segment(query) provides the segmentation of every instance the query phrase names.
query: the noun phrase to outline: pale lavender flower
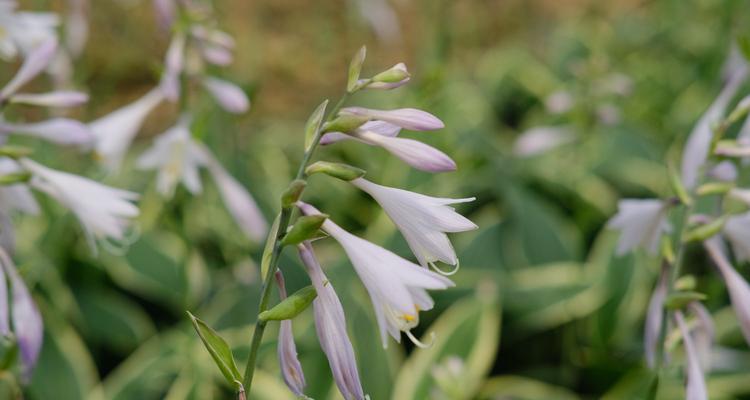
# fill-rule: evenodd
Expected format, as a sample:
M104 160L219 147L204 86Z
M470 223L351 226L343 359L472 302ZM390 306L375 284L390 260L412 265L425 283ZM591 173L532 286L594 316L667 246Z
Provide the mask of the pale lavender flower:
M304 388L306 385L304 374L300 363L298 359L296 346L293 335L291 320L281 320L279 330L277 352L283 379L291 391L296 395L300 397L304 397ZM282 273L277 270L275 275L279 290L280 302L287 298L287 294Z
M34 123L12 123L0 121L0 138L4 135L13 134L27 135L40 138L57 144L87 146L92 144L95 139L93 134L87 125L76 120L64 118L53 118L48 120Z
M746 341L750 345L750 286L734 268L729 261L723 252L718 238L714 238L704 241L704 246L723 278L730 296L731 302L738 320L741 329Z
M199 147L205 161L205 165L209 171L217 187L227 209L244 234L250 239L257 242L264 239L268 230L268 224L254 199L248 191L230 174L226 170L205 145L201 144Z
M426 289L445 289L454 285L453 282L441 275L419 266L383 248L347 232L331 221L327 219L322 226L323 230L339 242L344 249L370 296L380 329L383 346L387 348L387 335L389 334L399 343L402 330L417 346L424 346L410 331L419 324L419 311L430 310L434 304ZM298 202L298 206L305 215L319 215L319 211L309 204Z
M16 12L16 1L2 1L0 5L0 30L4 34L0 36L0 58L11 60L20 55L27 57L40 44L57 37L57 28L59 24L59 17L53 13L33 12Z
M736 180L738 176L738 171L734 164L730 160L726 160L717 164L710 169L707 174L708 177L722 181L728 182L732 182Z
M212 77L206 77L202 82L207 91L212 95L222 108L229 112L238 114L246 112L250 108L250 103L244 92L236 85L227 81Z
M570 110L575 105L575 100L571 93L567 91L561 90L553 93L548 96L545 100L545 106L548 112L555 114L562 114Z
M20 165L33 175L30 184L34 188L45 193L73 212L80 221L89 240L93 245L93 239L111 238L117 240L123 240L132 219L139 215L139 210L133 203L139 196L135 193L110 187L86 178L48 168L28 159L20 159Z
M359 107L349 107L341 109L340 113L360 116L387 122L405 129L416 131L427 131L445 128L443 122L433 115L425 111L411 108L406 108L391 110L384 110L370 109Z
M0 259L4 272L10 280L11 288L11 318L13 325L13 330L17 340L21 357L21 377L24 382L28 383L39 356L43 341L43 322L40 314L25 284L17 272L14 264L6 252L0 248Z
M518 156L523 157L529 157L541 154L549 151L560 146L571 142L575 139L575 135L566 127L542 126L529 129L525 131L516 138L513 147L513 153Z
M683 346L685 352L686 360L685 370L687 383L686 384L686 400L707 400L708 398L704 375L699 360L698 354L688 328L681 311L675 311L674 316L682 336Z
M88 0L68 0L68 10L64 27L66 31L65 37L66 41L66 47L74 57L78 57L84 50L88 37L88 20L87 16Z
M668 206L664 201L656 199L623 199L618 202L618 212L607 224L607 228L621 230L621 236L617 248L617 254L622 255L638 247L642 247L652 254L656 254L663 234L671 229L667 219Z
M735 95L744 81L746 80L748 73L747 65L743 62L741 65L734 69L729 78L727 83L718 96L699 120L693 129L688 139L683 152L682 161L682 179L685 186L689 189L694 187L698 182L698 175L700 170L707 161L710 144L713 136L712 128L712 124L716 123L724 114L729 103Z
M359 129L352 132L352 136L362 142L370 145L379 146L383 148L406 163L415 168L423 171L435 173L452 171L456 170L456 164L449 156L437 149L419 141L410 139L387 136L374 132L361 130Z
M317 292L317 297L313 302L316 330L321 347L326 355L335 381L343 397L347 400L362 400L366 398L361 385L353 348L346 330L346 322L343 307L331 284L326 277L314 255L312 247L308 241L299 246L299 254Z
M446 233L462 232L478 228L474 223L457 213L451 204L463 203L475 200L475 198L452 199L432 197L400 189L375 184L362 178L358 178L349 182L371 195L381 206L400 230L420 264L424 267L431 266L438 272L443 273L434 263L438 261L451 265L458 265L458 259ZM457 267L448 274L454 273L459 268Z
M232 50L235 45L234 39L228 34L219 30L207 28L201 25L196 25L191 28L191 34L197 41L198 49L204 60L212 64L222 66L226 66L232 63L233 59Z
M391 4L386 0L357 0L360 9L360 13L365 20L369 23L379 40L388 43L394 43L398 42L402 35L399 24L398 15Z
M688 306L693 315L696 317L696 323L692 333L699 360L703 370L706 371L710 370L711 364L711 353L715 337L715 328L710 313L703 304L697 301L693 301Z
M177 101L180 95L180 75L183 69L184 65L186 39L184 35L180 34L176 34L173 38L170 44L165 57L165 69L161 79L160 86L166 98L173 102Z
M55 91L47 93L33 94L21 93L12 95L9 100L12 103L23 104L46 107L75 107L83 104L87 102L89 97L86 93L75 91Z
M750 260L750 212L745 213L729 217L726 222L723 228L723 233L730 243L734 254L736 258L739 262Z
M661 270L658 282L650 298L644 328L644 347L647 363L650 369L656 368L656 356L658 351L659 337L663 326L664 304L667 295L668 285L669 271L665 264Z
M114 171L118 169L129 146L141 127L147 115L161 103L164 98L163 91L157 88L150 91L141 98L90 123L89 126L96 138L96 155L103 161L109 170Z
M398 135L401 129L401 127L382 121L367 121L354 132L371 132L388 137L394 137ZM321 138L319 144L324 145L332 144L340 141L352 139L364 142L356 136L340 132L327 132Z
M158 170L157 179L157 191L166 198L172 198L178 182L182 182L185 188L192 194L200 193L202 189L199 170L206 162L204 155L197 142L192 139L189 127L191 120L189 116L183 114L175 126L171 127L157 138L152 146L141 155L136 162L137 168L145 170Z
M56 39L53 38L46 41L33 50L24 61L20 68L14 76L0 91L0 101L5 101L14 93L44 70L49 65L53 58L57 49L58 44Z
M173 22L175 18L176 10L176 6L173 0L153 0L153 4L154 8L160 28L166 31L171 27Z

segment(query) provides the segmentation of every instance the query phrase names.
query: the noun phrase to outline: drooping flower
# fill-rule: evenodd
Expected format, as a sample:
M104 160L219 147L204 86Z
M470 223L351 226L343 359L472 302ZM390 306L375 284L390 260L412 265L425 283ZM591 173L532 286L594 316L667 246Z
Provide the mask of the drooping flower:
M173 38L167 50L165 58L165 69L161 79L160 86L166 98L173 102L177 101L180 95L180 75L183 69L184 64L186 39L184 35L180 34L176 34Z
M34 123L11 123L0 120L0 137L10 134L19 134L37 137L58 144L67 145L90 146L94 141L94 136L87 125L76 120L65 118L54 118Z
M120 241L124 239L127 230L131 222L139 213L138 209L133 203L139 196L135 193L110 187L80 176L51 169L41 165L29 159L20 159L20 165L33 175L29 184L35 189L45 193L73 212L82 224L89 240L109 238Z
M191 28L191 34L197 41L197 47L203 59L209 63L220 66L226 66L232 63L233 59L232 51L235 45L235 42L231 35L216 29L207 28L202 25L196 25Z
M0 90L0 101L4 101L19 90L23 86L42 72L50 63L54 56L58 46L56 38L51 38L42 43L32 51L24 61L20 68L10 81Z
M619 256L639 247L641 247L653 254L657 252L662 235L671 229L667 219L668 204L661 200L655 199L623 199L618 202L618 213L607 223L607 227L620 230L621 234L617 249Z
M222 108L229 112L238 114L246 112L250 108L250 103L244 92L237 86L230 82L213 77L207 77L202 80L203 85L206 89L214 98Z
M157 191L166 198L171 198L178 182L182 182L186 189L193 194L201 193L202 187L199 170L206 161L197 143L192 139L189 128L190 116L182 115L176 125L170 128L156 139L153 145L140 156L136 163L138 169L150 170L154 169L158 170L157 179Z
M434 263L438 261L451 265L458 265L458 259L446 233L462 232L478 228L474 223L457 213L451 204L463 203L475 200L475 198L452 199L432 197L396 188L388 187L376 184L361 178L349 181L355 186L371 195L381 206L400 230L421 265L426 268L430 264L439 272L443 272L436 267Z
M668 290L668 285L669 271L665 264L662 268L657 284L650 298L644 328L644 347L647 364L651 369L656 368L656 357L658 350L659 338L662 328L662 323L664 312L664 304Z
M57 37L56 30L59 24L59 18L55 13L33 12L22 12L16 11L16 1L5 0L0 3L0 30L4 33L0 38L0 59L11 60L20 55L27 56L40 44Z
M740 327L747 343L750 344L750 286L747 282L733 267L723 252L718 238L714 238L704 241L704 246L723 278L731 299L732 306L735 312Z
M380 329L383 346L387 348L387 335L389 334L399 343L402 330L416 345L423 346L410 331L419 324L419 311L430 310L434 304L426 289L445 289L454 285L453 282L441 275L419 266L383 248L349 233L331 221L325 220L322 229L340 243L349 258L355 270L369 293ZM298 202L298 206L305 215L319 214L319 211L309 204Z
M433 115L425 111L411 108L406 108L391 110L385 110L369 109L361 107L346 107L341 110L340 113L360 116L382 121L401 127L401 128L416 131L427 131L445 128L443 122Z
M331 284L326 277L314 255L312 247L308 241L299 246L299 253L304 265L317 292L317 297L313 302L316 330L321 347L326 355L335 381L343 397L347 400L361 400L365 399L358 372L353 347L346 331L346 321L342 305Z
M683 152L681 169L682 171L682 180L685 186L689 189L694 187L698 182L698 175L700 170L705 164L708 157L709 149L713 135L712 129L712 125L717 122L724 114L728 105L746 79L748 74L748 66L743 62L734 68L729 75L728 80L726 84L718 96L703 115L698 121L689 136Z
M279 330L277 352L283 379L291 391L296 395L300 397L304 397L304 388L306 385L304 374L300 363L297 356L297 351L293 336L291 320L281 320ZM279 270L275 275L279 290L280 302L287 298L287 294L283 276Z
M723 228L723 234L729 241L732 247L733 252L736 258L739 262L750 260L750 211L742 214L733 216L728 218Z
M22 104L46 107L75 107L83 104L88 101L88 95L85 93L74 91L55 91L51 92L36 94L20 93L12 95L9 99L11 103Z
M359 128L348 134L339 132L331 132L324 134L319 144L326 145L349 139L353 139L363 143L375 146L380 146L413 167L428 172L444 172L456 170L456 164L448 155L428 145L416 140L396 137L401 130L400 126L384 121L368 121Z
M134 137L136 136L146 117L165 98L163 92L160 88L155 88L137 100L90 123L89 127L96 137L96 155L104 162L108 169L114 171L118 169L127 150Z
M513 147L514 154L521 157L529 157L541 154L572 141L576 138L571 131L565 127L545 126L532 128L522 133L516 140Z
M686 360L685 370L686 376L686 400L707 400L708 398L704 375L700 363L697 351L686 322L682 313L680 310L676 311L674 316L682 336L683 347L685 352Z

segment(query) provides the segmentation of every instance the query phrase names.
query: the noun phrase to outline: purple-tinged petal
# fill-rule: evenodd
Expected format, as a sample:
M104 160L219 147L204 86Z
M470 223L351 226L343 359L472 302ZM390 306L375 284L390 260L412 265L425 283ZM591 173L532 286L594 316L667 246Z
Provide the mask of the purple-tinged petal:
M296 345L294 341L292 329L292 320L281 320L279 329L277 355L278 356L283 379L291 391L297 396L304 397L304 389L306 385L304 374L300 363L298 359ZM280 300L282 301L287 298L287 293L285 288L284 279L281 271L277 271L275 277L279 288Z
M731 302L739 323L741 329L747 343L750 344L750 286L734 268L729 261L721 249L721 245L717 238L713 238L704 242L704 246L723 278L730 296Z
M674 316L682 336L684 351L685 349L686 361L685 369L686 373L686 400L708 400L707 391L703 371L700 365L699 358L688 328L681 311L676 311Z
M405 129L417 131L427 131L445 128L443 122L433 115L425 111L411 108L407 108L391 110L382 110L370 109L359 107L348 107L341 110L341 114L349 114L368 117L373 119L387 122L401 127Z
M20 124L0 123L0 133L7 133L20 134L38 137L56 143L66 145L89 145L93 143L94 139L94 135L88 126L80 121L64 118L54 118L45 121L34 123Z
M211 77L209 77L203 80L203 85L226 111L239 114L247 111L250 106L250 102L244 92L236 85L227 81Z
M46 107L75 107L86 103L89 98L88 94L76 91L54 91L52 92L37 94L29 94L23 93L15 94L10 97L10 102L13 103L23 104Z
M37 76L40 73L50 64L54 56L58 46L57 40L52 38L42 43L31 52L27 57L16 74L5 86L0 92L0 100L4 100L17 91L21 87Z
M233 61L233 56L231 51L223 47L209 44L204 44L200 46L200 51L203 58L208 62L215 65L220 66L226 66L230 65Z
M165 70L162 77L160 85L162 91L167 99L173 102L177 101L180 95L180 75L183 69L184 64L185 44L186 40L184 35L177 34L171 42L165 57Z
M173 23L176 13L174 0L153 0L153 4L159 26L165 31L169 30Z
M323 135L318 143L323 146L328 145L345 140L354 139L354 137L350 135L344 133L338 132L330 132Z
M662 268L657 284L651 296L646 317L644 331L644 347L647 364L652 369L656 368L656 356L658 351L659 339L660 334L663 327L664 305L668 289L667 285L669 274L669 270L666 264Z
M10 326L9 314L8 293L8 284L6 276L4 269L0 269L0 335L7 336L11 333ZM0 228L4 228L7 226L2 226ZM1 247L0 251L4 251Z
M441 172L453 171L457 168L455 163L449 156L437 149L419 141L405 138L383 136L369 132L355 132L356 136L362 140L370 144L380 146L413 167L424 171L436 173Z

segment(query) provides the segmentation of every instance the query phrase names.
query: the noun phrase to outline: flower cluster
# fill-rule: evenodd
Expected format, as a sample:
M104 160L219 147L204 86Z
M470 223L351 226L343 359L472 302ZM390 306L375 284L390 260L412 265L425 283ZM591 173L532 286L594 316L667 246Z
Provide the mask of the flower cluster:
M159 84L136 100L90 123L89 127L95 136L95 154L111 174L118 171L131 144L143 125L147 116L165 101L179 103L180 113L174 125L156 137L151 147L141 154L135 165L140 170L157 170L156 190L165 198L171 198L179 182L192 194L199 194L202 190L200 170L205 168L212 177L229 212L249 239L259 241L266 235L267 224L253 198L223 167L205 144L194 136L191 127L195 116L191 108L191 90L201 90L196 95L207 93L227 112L241 114L249 111L250 103L242 89L230 82L208 74L208 66L228 66L233 60L234 39L228 34L215 28L210 9L203 3L185 0L163 0L154 2L161 26L171 30L171 40L164 59L164 67Z
M311 232L320 229L336 241L343 249L368 293L374 309L384 348L388 343L388 335L400 343L402 331L418 346L425 347L411 332L419 323L419 312L432 309L434 303L427 291L445 289L455 284L443 275L456 273L459 263L447 234L475 229L476 225L456 212L450 205L474 200L474 198L454 199L432 197L374 183L364 178L365 171L349 165L318 161L305 168L306 175L321 173L349 182L353 186L367 193L377 201L405 238L418 262L414 263L378 245L347 232L312 205L299 200L301 189L293 190L286 202L300 210L302 215L284 237L282 244L298 243L299 255L318 295L313 304L317 332L321 347L327 356L337 386L345 399L364 399L352 346L347 334L345 316L332 284L327 279L315 257L310 237L297 234L303 231ZM357 107L346 107L330 112L327 122L321 122L325 102L310 118L315 139L306 147L308 155L317 143L328 145L344 140L351 139L370 145L381 147L415 168L432 173L456 170L456 163L444 153L420 141L397 137L401 130L424 131L441 129L445 126L438 118L427 112L415 109L380 110ZM400 63L368 79L359 79L359 71L365 55L363 48L355 57L350 68L349 94L365 89L385 90L398 87L409 81L410 77L404 64ZM305 382L291 334L291 321L284 320L279 333L279 355L283 378L293 392L302 397ZM437 266L438 261L455 267L446 273ZM280 289L284 298L286 293L282 285Z
M697 123L688 137L682 156L681 173L672 172L669 177L675 197L664 199L625 199L620 201L618 213L609 221L608 227L622 231L616 251L621 255L641 247L653 255L661 253L663 267L649 305L645 323L644 344L647 362L653 368L659 368L667 360L664 339L669 324L676 325L681 335L685 356L686 394L690 399L707 399L704 372L710 368L708 362L714 336L711 316L701 302L706 297L695 289L695 279L690 275L681 275L685 262L685 247L691 243L701 243L724 281L741 331L750 345L750 284L732 267L731 256L739 263L750 259L750 233L748 222L750 218L750 190L740 187L739 170L746 165L746 157L750 155L750 96L740 99L733 108L729 108L750 73L748 65L733 52L725 71L725 85L716 99ZM728 138L730 127L745 119L735 138ZM670 221L670 214L683 217ZM696 322L687 321L691 316Z

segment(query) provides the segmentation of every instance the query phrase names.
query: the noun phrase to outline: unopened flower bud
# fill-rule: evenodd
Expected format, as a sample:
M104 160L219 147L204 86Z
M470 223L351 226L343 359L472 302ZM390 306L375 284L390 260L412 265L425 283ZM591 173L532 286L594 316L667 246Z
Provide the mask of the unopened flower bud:
M292 181L282 195L281 200L283 208L289 208L293 206L295 202L299 200L306 186L306 181L299 179L295 179L297 180Z
M323 125L323 132L345 132L343 133L351 132L363 125L371 119L369 116L362 116L351 114L343 114L340 115L332 121L328 122Z
M378 74L371 78L369 84L367 84L366 88L371 89L383 89L387 90L396 88L408 83L410 79L410 75L404 63L399 63L389 69Z
M327 215L323 214L316 214L318 215L303 216L297 219L296 223L294 225L281 241L281 245L295 245L307 240L316 235L318 231L328 217Z
M702 241L710 238L720 232L723 228L727 220L727 216L723 216L714 220L710 222L699 226L690 230L686 233L684 241L687 242L698 241Z
M33 153L33 151L31 148L20 146L6 145L8 146L0 146L0 156L14 159L18 159L26 157Z
M259 319L263 321L276 320L278 321L292 319L298 315L312 304L313 300L317 297L317 293L314 287L312 285L302 288L284 299L279 303L270 309L262 312L259 316Z
M317 173L324 173L330 176L346 181L350 181L361 177L365 175L366 171L346 164L319 161L312 164L306 168L305 172L308 176Z

